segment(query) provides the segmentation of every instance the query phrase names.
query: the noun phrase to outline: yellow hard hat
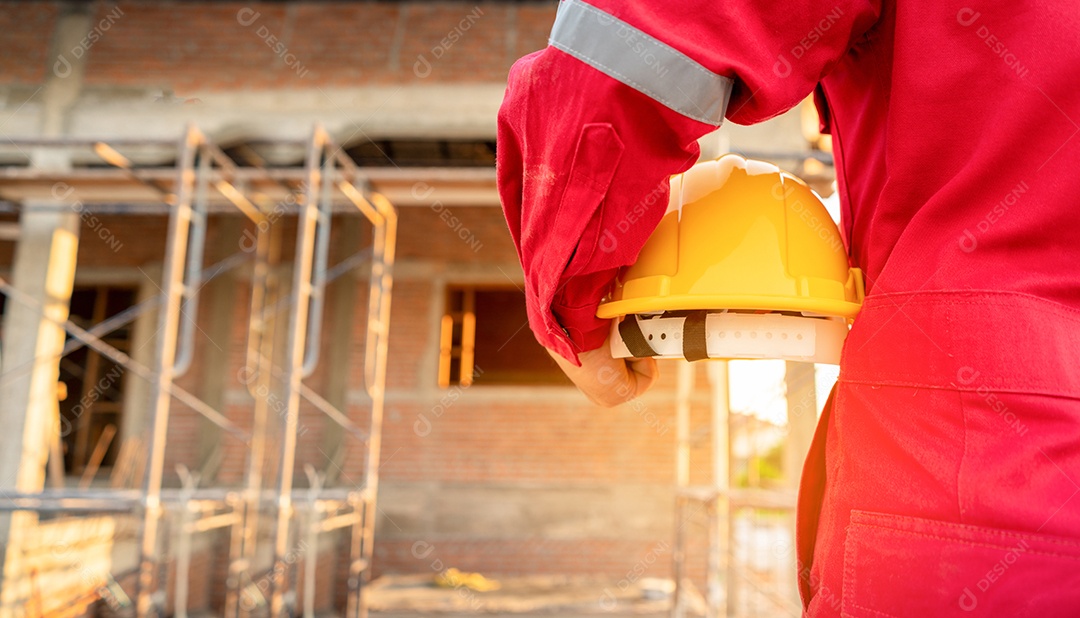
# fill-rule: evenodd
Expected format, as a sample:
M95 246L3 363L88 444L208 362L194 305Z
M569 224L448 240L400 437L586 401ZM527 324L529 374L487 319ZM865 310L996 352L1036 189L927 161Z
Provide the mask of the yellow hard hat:
M696 360L707 358L777 358L837 364L849 321L860 311L864 293L862 271L850 267L839 231L818 197L804 182L771 164L731 154L698 164L672 179L668 211L643 247L636 262L621 272L611 296L599 305L597 316L613 320L612 351L614 357L647 356Z

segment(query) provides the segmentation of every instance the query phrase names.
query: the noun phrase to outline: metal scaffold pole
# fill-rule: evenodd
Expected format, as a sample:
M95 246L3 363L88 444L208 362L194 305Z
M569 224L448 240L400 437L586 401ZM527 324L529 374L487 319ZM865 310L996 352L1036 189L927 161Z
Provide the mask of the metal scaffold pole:
M138 616L149 616L153 607L158 565L157 540L162 508L160 499L171 395L181 304L184 294L184 276L189 229L192 216L191 205L195 160L199 138L198 131L191 126L184 136L181 147L177 198L170 216L162 284L164 299L159 310L159 316L154 368L155 377L152 383L152 409L149 421L149 438L147 452L147 467L143 484L144 494L144 510L141 535L137 601Z
M320 216L318 199L325 134L318 126L310 142L307 157L304 199L300 207L295 254L289 318L287 327L285 411L279 453L278 491L273 564L271 574L272 589L270 615L274 618L283 615L289 578L289 543L293 512L292 491L300 405L312 284L312 268L317 228Z
M373 548L380 459L382 424L384 410L393 263L395 258L397 215L393 206L385 197L376 193L371 198L378 217L369 216L375 225L375 250L370 285L367 345L365 364L365 379L371 402L371 415L365 474L363 520L354 524L349 577L351 591L347 616L367 617L365 585L369 579ZM358 547L356 536L360 536Z

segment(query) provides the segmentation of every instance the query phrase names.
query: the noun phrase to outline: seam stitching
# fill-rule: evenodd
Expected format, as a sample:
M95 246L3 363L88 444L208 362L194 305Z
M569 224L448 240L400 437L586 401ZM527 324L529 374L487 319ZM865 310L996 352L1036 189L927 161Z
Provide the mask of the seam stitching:
M921 532L913 531L873 524L860 523L852 525L870 528L876 528L891 532L933 539L960 545L998 550L1013 550L1016 548L1005 547L988 543L983 543L962 539L953 538ZM1036 549L1025 549L1022 553L1042 555L1080 562L1080 555L1072 555ZM1053 539L1048 542L1054 543ZM1040 541L1044 539L1033 539Z
M1039 539L1040 541L1063 545L1080 549L1080 541L1052 537L1039 533L1004 530L968 524L960 524L948 522L942 522L917 518L864 511L857 511L858 518L892 521L896 518L921 521L963 529L969 532L995 535L1005 537L1012 537L1022 539L1028 539L1034 536L1045 537ZM886 528L894 528L898 530L905 530L897 527L879 524L867 524L863 522L858 522L852 525L873 525Z

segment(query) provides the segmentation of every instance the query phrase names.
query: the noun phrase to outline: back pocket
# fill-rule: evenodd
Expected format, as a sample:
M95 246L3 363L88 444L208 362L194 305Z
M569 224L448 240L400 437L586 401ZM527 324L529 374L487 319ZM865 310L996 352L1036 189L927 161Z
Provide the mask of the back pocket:
M875 618L911 616L959 617L984 616L1080 617L1080 539L1022 532L865 511L852 511L845 544L842 616Z

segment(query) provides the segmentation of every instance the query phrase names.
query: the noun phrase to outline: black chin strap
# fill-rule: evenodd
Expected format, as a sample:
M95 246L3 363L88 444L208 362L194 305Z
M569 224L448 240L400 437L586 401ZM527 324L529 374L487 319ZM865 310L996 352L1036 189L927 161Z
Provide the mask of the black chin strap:
M706 311L692 311L687 314L683 326L683 334L682 339L684 358L690 362L708 359L706 335Z
M706 311L690 311L685 313L682 337L683 357L690 362L708 359L706 335ZM640 327L638 315L627 315L618 325L619 333L624 343L633 357L642 358L657 356L656 350L650 345Z
M656 352L647 341L638 323L638 317L635 315L627 315L619 324L618 328L621 338L633 357L644 358L655 356Z

